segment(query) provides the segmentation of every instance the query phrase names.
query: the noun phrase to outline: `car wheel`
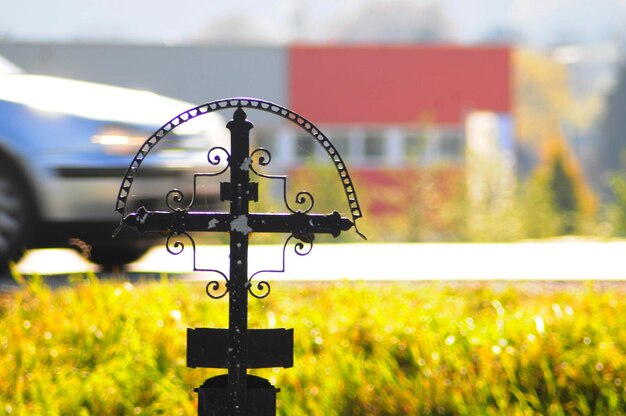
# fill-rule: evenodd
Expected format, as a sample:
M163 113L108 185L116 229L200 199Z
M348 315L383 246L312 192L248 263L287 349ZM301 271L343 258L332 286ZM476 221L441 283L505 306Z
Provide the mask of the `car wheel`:
M147 250L148 248L124 245L110 245L93 245L90 250L89 259L93 263L101 265L106 270L112 269L132 262L140 258Z
M25 250L33 235L35 216L34 214L33 203L23 180L12 170L9 165L0 160L0 270L6 270L11 261L18 261L23 255Z

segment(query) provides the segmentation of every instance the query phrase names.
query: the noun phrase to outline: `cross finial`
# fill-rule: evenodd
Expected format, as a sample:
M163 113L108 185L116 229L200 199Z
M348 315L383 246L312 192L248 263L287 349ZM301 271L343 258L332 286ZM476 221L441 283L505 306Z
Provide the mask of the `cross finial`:
M247 116L245 112L242 108L243 107L238 107L236 111L234 112L233 116L233 120L236 121L241 122L245 121Z
M226 127L232 131L238 125L241 130L241 127L245 126L242 131L248 131L253 128L253 124L247 119L247 115L240 105L235 111L233 115L233 119L227 123Z

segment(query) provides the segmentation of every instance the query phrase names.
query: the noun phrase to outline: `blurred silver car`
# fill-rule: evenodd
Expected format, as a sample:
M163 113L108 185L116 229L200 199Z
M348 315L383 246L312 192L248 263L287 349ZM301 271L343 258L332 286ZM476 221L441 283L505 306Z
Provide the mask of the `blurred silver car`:
M114 209L117 192L128 165L143 142L157 129L175 116L194 105L148 92L46 76L13 73L0 75L0 268L6 268L9 262L18 260L26 248L75 245L81 247L93 262L109 266L134 261L149 247L150 241L139 235L124 235L112 241L111 236L119 219ZM194 171L206 168L207 151L214 146L223 146L229 140L224 121L219 114L209 114L199 123L189 123L178 128L155 148L142 168L142 183L135 198L138 204L163 200L167 190L179 187L181 183L190 182ZM218 198L218 186L203 189L206 199Z

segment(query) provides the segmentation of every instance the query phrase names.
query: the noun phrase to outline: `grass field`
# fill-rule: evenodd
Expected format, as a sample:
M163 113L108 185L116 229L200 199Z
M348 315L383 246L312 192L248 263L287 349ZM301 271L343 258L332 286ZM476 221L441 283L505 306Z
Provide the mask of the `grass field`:
M626 304L621 287L602 287L592 284L517 285L513 284L359 283L293 284L276 282L268 299L250 301L250 327L295 327L295 368L256 371L281 389L278 398L279 415L520 415L543 414L555 415L626 414ZM93 276L77 276L71 285L53 290L37 279L21 283L21 289L0 295L0 415L134 415L141 414L196 415L194 388L219 371L186 368L185 361L185 332L187 327L226 327L227 300L210 300L199 285L163 281L155 282L100 281Z

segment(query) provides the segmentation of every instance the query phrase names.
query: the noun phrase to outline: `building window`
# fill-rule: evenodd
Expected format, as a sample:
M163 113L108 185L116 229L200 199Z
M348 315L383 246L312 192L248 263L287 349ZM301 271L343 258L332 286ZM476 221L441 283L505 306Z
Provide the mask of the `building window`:
M404 141L404 159L407 164L418 164L423 162L425 152L426 148L426 139L424 133L420 131L408 131Z
M458 130L431 129L427 130L417 130L407 132L404 145L405 161L409 164L429 165L444 162L463 162L465 147L462 133Z
M316 141L312 136L306 134L297 136L296 141L295 151L296 159L299 161L308 161L312 160L315 156L316 146L317 146Z
M381 162L384 157L384 143L383 139L379 133L370 132L365 135L364 142L364 154L366 162Z
M441 132L440 136L440 153L443 161L458 162L463 162L465 150L463 135L458 131L449 130Z

